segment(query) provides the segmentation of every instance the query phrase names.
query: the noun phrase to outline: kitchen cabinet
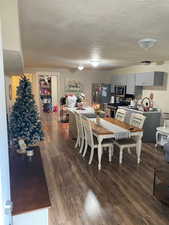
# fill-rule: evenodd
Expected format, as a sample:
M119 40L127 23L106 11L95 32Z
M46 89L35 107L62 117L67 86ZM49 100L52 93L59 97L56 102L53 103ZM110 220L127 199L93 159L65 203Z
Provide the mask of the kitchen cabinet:
M112 89L113 91L113 87L116 85L123 85L127 87L126 89L126 93L129 94L135 94L135 81L136 83L135 78L136 80L135 74L129 74L125 75L113 75L112 80Z
M135 74L129 74L124 76L126 76L126 86L127 84L126 94L133 94L134 96L135 92L135 88L136 84L135 86L136 81L136 77Z
M112 77L112 81L113 85L127 85L127 76L125 75L120 75L122 74L118 75L113 75Z
M164 73L165 72L146 72L142 73L137 73L136 76L136 86L161 86L163 85Z
M137 93L136 88L136 86L140 87L151 86L162 86L165 74L164 72L160 72L156 71L154 72L147 72L132 74L122 75L124 74L118 75L113 75L112 77L112 81L111 92L113 92L115 84L116 85L123 85L127 86L127 88L126 93L129 94L133 94L133 95Z
M125 122L128 123L130 122L130 120L132 113L137 113L142 114L146 117L143 128L144 132L143 133L143 142L150 143L155 143L156 141L156 128L160 126L161 112L157 111L142 112L142 111L132 109L127 107L120 106L117 108L121 108L127 111L126 112Z

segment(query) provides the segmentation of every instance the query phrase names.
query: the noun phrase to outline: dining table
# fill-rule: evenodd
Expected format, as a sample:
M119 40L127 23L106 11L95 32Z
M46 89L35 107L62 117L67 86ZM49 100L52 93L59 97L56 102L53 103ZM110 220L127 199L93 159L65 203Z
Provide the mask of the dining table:
M136 146L137 162L139 165L140 161L140 160L142 145L143 129L138 128L129 124L118 120L113 118L99 118L99 120L95 119L90 119L93 135L97 138L98 142L98 167L99 171L101 168L102 148L102 143L103 139L111 139L109 138L117 139L126 135L127 136L134 137L136 141Z

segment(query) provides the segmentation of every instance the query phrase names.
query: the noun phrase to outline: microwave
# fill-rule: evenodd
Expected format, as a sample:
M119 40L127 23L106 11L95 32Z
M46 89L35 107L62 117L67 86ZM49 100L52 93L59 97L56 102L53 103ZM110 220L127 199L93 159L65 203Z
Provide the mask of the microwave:
M114 93L116 96L125 97L126 93L126 89L127 89L126 85L115 85L114 88Z

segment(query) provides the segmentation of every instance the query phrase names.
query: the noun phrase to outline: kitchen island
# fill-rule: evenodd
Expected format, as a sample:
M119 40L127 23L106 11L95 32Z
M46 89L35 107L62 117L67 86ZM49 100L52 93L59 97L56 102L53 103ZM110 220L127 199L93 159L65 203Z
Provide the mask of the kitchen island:
M142 114L146 117L143 128L144 131L143 136L143 142L150 143L155 143L156 141L156 128L160 126L161 112L157 111L150 111L146 112L134 109L127 107L120 106L119 108L123 109L127 111L127 114L125 120L126 123L129 123L131 116L132 113L137 113Z

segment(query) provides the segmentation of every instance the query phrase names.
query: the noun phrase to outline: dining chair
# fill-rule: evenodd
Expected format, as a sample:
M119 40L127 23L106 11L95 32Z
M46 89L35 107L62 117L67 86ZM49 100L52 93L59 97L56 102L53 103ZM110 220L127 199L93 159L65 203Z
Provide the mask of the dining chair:
M141 129L143 128L144 122L146 118L143 114L137 113L132 113L130 118L130 122L129 122L131 126L134 126Z
M119 120L123 122L124 122L126 114L126 110L122 109L118 109L116 112L115 117L115 119Z
M85 148L83 153L83 157L85 157L87 151L88 145L91 149L89 161L89 166L92 162L94 153L94 150L98 148L98 143L97 139L93 134L91 123L91 122L87 117L83 116L82 117L82 121L85 133ZM102 148L108 148L109 152L109 162L111 162L113 151L113 139L104 139L102 142Z
M164 125L160 127L157 127L156 130L156 142L155 147L157 148L158 146L162 146L162 148L165 144L169 143L169 137L168 139L169 133L169 120L167 119L164 120Z
M79 145L80 149L79 151L81 154L84 146L85 138L85 137L83 125L81 115L80 113L74 112L76 122L77 132L77 138L75 146L76 149Z
M118 147L120 151L119 156L119 164L123 163L122 162L123 156L123 150L126 149L128 150L128 153L132 153L130 152L130 148L137 147L137 140L133 137L130 136L130 132L129 132L127 137L124 139L114 140L114 146L117 146ZM142 129L144 122L146 117L145 116L141 114L134 113L131 115L130 124L130 125L136 127L140 129ZM137 160L138 162L138 159Z
M169 128L169 119L165 119L164 122L164 126L165 128Z

